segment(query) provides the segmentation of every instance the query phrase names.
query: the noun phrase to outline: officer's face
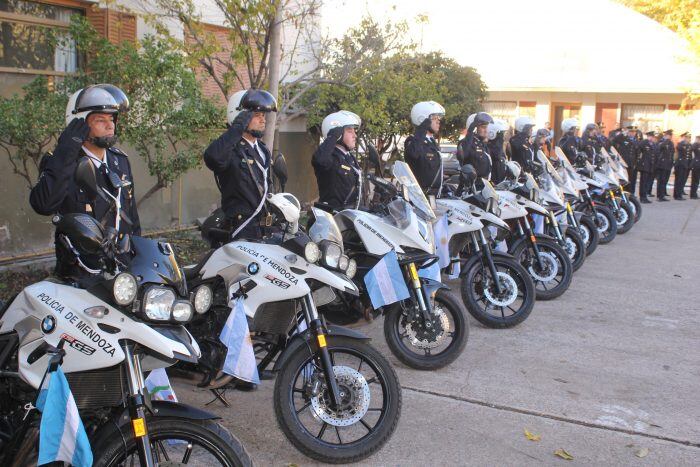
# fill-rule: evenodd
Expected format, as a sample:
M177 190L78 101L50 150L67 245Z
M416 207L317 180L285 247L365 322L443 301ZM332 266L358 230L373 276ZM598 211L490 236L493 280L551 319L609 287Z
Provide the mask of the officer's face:
M355 148L357 137L356 129L352 127L348 127L344 129L343 142L346 147L351 150Z
M478 126L477 127L477 135L481 138L486 138L488 130L488 125L480 125Z
M438 134L440 129L441 119L442 118L438 115L433 115L430 117L431 121L431 132L434 134Z
M90 128L90 137L103 137L114 136L115 130L115 125L113 115L109 114L93 113L87 117L87 123Z
M266 124L266 116L264 112L254 112L251 120L248 126L248 130L259 131L264 131Z

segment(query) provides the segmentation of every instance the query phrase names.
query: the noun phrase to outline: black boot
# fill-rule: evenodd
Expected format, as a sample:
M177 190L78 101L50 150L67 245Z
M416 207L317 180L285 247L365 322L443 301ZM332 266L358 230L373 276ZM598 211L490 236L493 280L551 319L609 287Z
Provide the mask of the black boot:
M651 201L649 200L645 197L644 197L640 199L640 202L643 204L651 204Z

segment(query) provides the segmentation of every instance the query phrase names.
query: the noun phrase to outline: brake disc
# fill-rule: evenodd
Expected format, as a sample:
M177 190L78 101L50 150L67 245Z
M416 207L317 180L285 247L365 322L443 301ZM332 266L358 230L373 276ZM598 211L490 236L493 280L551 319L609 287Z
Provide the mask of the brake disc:
M498 271L497 276L502 289L501 294L496 295L495 291L492 290L492 286L491 279L484 289L484 296L493 304L500 307L510 306L517 298L518 292L518 288L514 279L508 274L504 272Z
M369 385L363 375L354 369L346 366L333 366L340 397L340 405L334 410L331 403L329 389L325 388L321 393L311 398L312 413L318 418L327 423L334 426L350 426L362 419L368 411L370 403L370 392Z
M429 329L420 326L420 316L417 320L407 324L406 329L411 345L420 349L433 348L437 347L445 340L446 336L451 330L449 319L442 306L433 303L432 320L433 326ZM440 329L435 325L438 321L440 325Z
M544 270L536 270L537 261L534 258L528 268L530 274L535 280L543 282L548 282L552 280L557 276L559 267L556 258L553 253L541 251L539 254L541 260L544 266Z

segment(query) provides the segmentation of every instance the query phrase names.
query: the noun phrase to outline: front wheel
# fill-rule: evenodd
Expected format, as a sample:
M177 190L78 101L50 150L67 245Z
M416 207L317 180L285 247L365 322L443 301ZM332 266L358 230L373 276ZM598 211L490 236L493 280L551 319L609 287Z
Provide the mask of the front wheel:
M586 246L586 255L589 256L595 251L598 245L600 236L593 218L587 215L582 215L579 220L579 230Z
M628 201L633 211L634 215L634 219L635 223L641 219L642 213L642 205L637 197L628 193L627 196Z
M587 255L585 243L579 231L574 226L567 226L564 232L565 249L571 261L574 272L578 270L584 263Z
M511 252L513 256L529 273L533 281L537 300L549 300L559 297L569 288L573 273L573 266L565 250L553 239L540 236L536 237L540 261L537 261L533 248L527 241L523 241L516 245Z
M277 420L286 437L300 452L313 459L328 463L344 463L357 462L371 456L387 442L395 430L400 416L402 400L398 378L390 364L381 354L366 342L341 336L326 336L328 350L333 367L341 399L339 406L333 406L322 369L317 365L315 356L306 344L290 356L276 378L274 392L274 407Z
M468 323L462 306L456 297L447 290L439 289L433 300L430 324L426 322L419 310L406 309L412 302L406 301L394 304L386 314L384 322L384 333L389 347L394 355L404 364L418 370L432 370L441 368L453 362L462 352L467 342L468 336Z
M596 205L595 219L594 219L599 235L599 244L609 244L617 236L617 223L615 217L610 209L601 205Z
M633 227L635 222L633 208L626 202L619 200L619 209L615 213L616 223L617 221L618 234L623 234L629 231Z
M211 420L196 420L171 417L147 417L147 427L152 451L158 465L183 465L191 462L197 465L243 467L252 466L252 461L242 444L221 425ZM94 460L93 467L106 467L130 465L139 465L139 460L136 442L131 425L123 425L120 429L115 426L93 443Z
M525 320L532 311L535 301L535 292L533 283L528 273L519 263L509 256L494 253L493 260L496 269L501 292L497 291L494 280L488 266L480 255L472 257L464 266L461 284L461 292L462 298L470 314L481 323L490 328L507 328L515 326Z

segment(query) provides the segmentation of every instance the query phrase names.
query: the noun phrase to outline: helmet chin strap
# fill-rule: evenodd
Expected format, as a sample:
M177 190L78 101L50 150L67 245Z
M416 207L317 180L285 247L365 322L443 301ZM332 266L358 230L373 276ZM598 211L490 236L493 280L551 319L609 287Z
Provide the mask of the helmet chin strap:
M114 145L117 141L117 135L112 136L90 137L87 140L96 146L101 148L106 149Z

